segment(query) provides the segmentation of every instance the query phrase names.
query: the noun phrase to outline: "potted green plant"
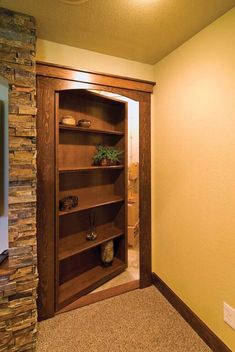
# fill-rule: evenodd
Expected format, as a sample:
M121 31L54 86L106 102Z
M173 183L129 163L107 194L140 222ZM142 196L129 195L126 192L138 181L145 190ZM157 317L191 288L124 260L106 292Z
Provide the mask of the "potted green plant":
M121 160L121 156L123 153L124 152L114 147L111 147L103 145L99 145L95 148L97 148L97 150L93 158L95 164L98 165L104 166L111 165L115 165L119 164Z

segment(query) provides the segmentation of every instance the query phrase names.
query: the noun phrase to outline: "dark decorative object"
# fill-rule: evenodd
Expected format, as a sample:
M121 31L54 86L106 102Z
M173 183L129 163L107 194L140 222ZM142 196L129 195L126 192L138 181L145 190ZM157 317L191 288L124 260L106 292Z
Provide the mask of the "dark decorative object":
M123 153L124 152L114 147L102 145L99 145L95 148L97 149L96 153L93 158L95 164L98 165L105 166L112 165L116 165L120 164L121 158L121 156Z
M94 210L89 213L89 231L86 237L88 241L89 240L95 240L97 237L97 235L95 227L95 212Z
M108 266L112 265L113 260L114 256L114 251L113 240L109 240L101 245L101 259L104 266Z
M77 207L78 203L78 197L76 196L69 196L64 198L59 201L59 210L62 211L71 210L73 208Z
M0 264L5 260L8 258L9 254L8 248L7 250L4 250L0 255Z
M79 126L77 127L89 128L91 125L91 121L86 119L81 119L82 120L79 120L77 125Z

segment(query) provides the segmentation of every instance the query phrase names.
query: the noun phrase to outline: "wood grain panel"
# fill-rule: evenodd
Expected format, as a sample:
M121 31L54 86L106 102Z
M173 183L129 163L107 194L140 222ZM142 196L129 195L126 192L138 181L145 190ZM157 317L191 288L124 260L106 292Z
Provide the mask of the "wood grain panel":
M117 238L124 234L123 230L119 229L120 228L115 227L113 223L107 224L102 226L96 227L97 237L94 241L87 241L86 237L89 230L71 235L72 236L67 236L61 239L59 245L60 245L59 260L63 260L69 257L87 250L105 242L111 239Z
M151 281L151 209L151 135L150 106L150 95L145 94L144 100L141 101L140 106L139 137L139 193L140 215L140 264L140 286L143 287L149 286Z
M52 89L41 89L40 80L38 78L37 87L37 102L38 106L37 125L37 233L38 255L39 284L38 291L38 304L39 320L54 316L54 313L54 233L54 216L52 216L54 209L54 199L55 195L54 186L54 164L55 162L54 147L54 93Z
M94 162L93 157L96 152L96 146L99 145L115 146L116 147L122 149L120 140L121 136L110 135L100 134L82 134L60 133L60 141L58 154L59 162L59 167L62 168L85 166L84 167L92 166Z
M59 294L60 298L59 300L59 304L61 308L70 303L83 295L88 293L115 276L122 272L126 267L124 263L115 257L112 266L105 267L98 265L66 282L61 285Z
M88 128L76 127L72 127L61 124L59 128L60 128L60 131L64 131L72 133L73 132L94 133L92 134L104 134L119 135L123 136L124 134L124 132L117 131L113 130L102 129Z
M81 173L63 174L60 175L60 187L59 198L61 199L66 197L70 195L74 195L78 196L79 201L79 205L89 202L98 203L104 199L108 199L113 197L117 195L123 198L124 191L123 176L123 169L113 169L107 170L94 170L94 172L89 172L91 171Z
M86 210L81 212L69 214L69 215L60 217L60 239L64 237L73 235L74 234L78 234L88 232L90 227L89 220L89 216L91 212L95 215L95 224L97 232L106 225L104 224L108 225L112 223L114 226L120 228L124 233L124 226L123 222L119 221L120 213L121 212L121 216L123 216L122 208L124 207L123 201L118 203L115 203L111 205L98 207L98 208L90 210Z
M59 200L59 176L60 178L59 169L59 154L58 150L59 140L59 109L60 97L58 92L55 92L54 118L55 141L55 149L54 147L55 155L55 166L54 170L55 190L55 207L54 211L55 217L55 223L54 244L55 252L54 271L55 277L54 275L55 289L55 300L54 304L55 306L55 310L59 309L58 305L59 295L59 262L58 258L59 254L59 234L60 230L59 211L59 206L58 208Z
M77 125L79 119L89 119L93 127L98 130L118 130L119 134L61 133L55 149L58 153L59 167L90 167L93 163L93 158L97 144L114 145L123 150L126 143L125 112L126 104L109 98L103 97L99 94L84 90L71 89L56 91L59 109L56 109L56 131L59 131L59 120L66 115L70 115L74 117ZM70 298L61 300L61 286L56 286L56 292L60 294L56 302L56 309L65 304L75 299L89 290L98 285L98 281L107 279L106 274L110 277L108 270L101 270L102 274L100 279L97 270L93 268L99 267L100 255L100 243L114 238L115 253L125 266L127 261L126 252L127 241L119 240L121 232L116 230L112 231L113 227L109 227L108 231L103 232L100 227L99 240L88 243L86 239L87 232L79 232L74 236L70 236L59 241L60 251L66 249L66 256L56 255L56 264L60 260L59 281L66 288L62 295ZM107 213L112 214L113 201L120 200L126 203L125 189L126 167L125 152L124 155L124 168L120 169L92 170L96 172L74 174L61 174L59 185L59 199L65 198L70 195L77 195L79 205L68 213L77 213L82 211L81 217L83 222L87 220L85 209L105 207ZM61 212L55 216L64 216L64 221L70 226L69 218L65 216L67 212ZM125 216L123 213L122 226L124 228ZM127 231L122 231L122 237L126 237ZM112 269L112 276L118 271ZM111 221L115 222L115 213ZM56 274L56 284L58 281L58 274ZM93 274L97 273L97 279ZM68 280L70 285L65 284Z
M40 75L48 77L53 77L65 79L73 81L77 81L81 82L97 84L98 85L107 85L113 87L123 88L124 87L127 89L152 93L153 91L154 82L151 82L127 78L116 76L88 72L80 70L72 69L64 67L59 67L55 65L51 64L46 64L37 62L37 75Z
M124 132L123 128L124 126L123 119L124 121L125 103L116 101L109 98L103 97L99 94L96 94L88 91L71 89L69 90L61 91L60 93L59 116L61 121L63 116L72 115L75 119L77 124L78 120L83 119L87 119L91 121L91 126L95 129L106 130L113 130L119 132Z

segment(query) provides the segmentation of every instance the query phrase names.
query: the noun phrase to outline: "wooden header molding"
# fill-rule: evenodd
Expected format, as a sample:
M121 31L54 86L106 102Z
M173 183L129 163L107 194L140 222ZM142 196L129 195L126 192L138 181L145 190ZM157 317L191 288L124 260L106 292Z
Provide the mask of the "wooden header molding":
M81 70L64 66L59 66L54 64L39 62L38 60L36 67L36 72L38 76L43 76L82 82L85 83L89 83L106 86L112 87L123 88L130 90L152 93L155 82L147 81L136 79L119 76L112 75Z

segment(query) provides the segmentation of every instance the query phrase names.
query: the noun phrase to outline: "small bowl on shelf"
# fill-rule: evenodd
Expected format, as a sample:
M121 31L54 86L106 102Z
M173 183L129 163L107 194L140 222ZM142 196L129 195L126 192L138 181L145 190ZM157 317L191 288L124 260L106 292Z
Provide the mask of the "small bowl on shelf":
M85 128L89 128L91 126L91 122L90 120L82 119L78 121L77 126L80 127Z
M63 116L61 120L61 124L69 126L76 126L76 121L74 117L69 115L65 115L67 116Z

